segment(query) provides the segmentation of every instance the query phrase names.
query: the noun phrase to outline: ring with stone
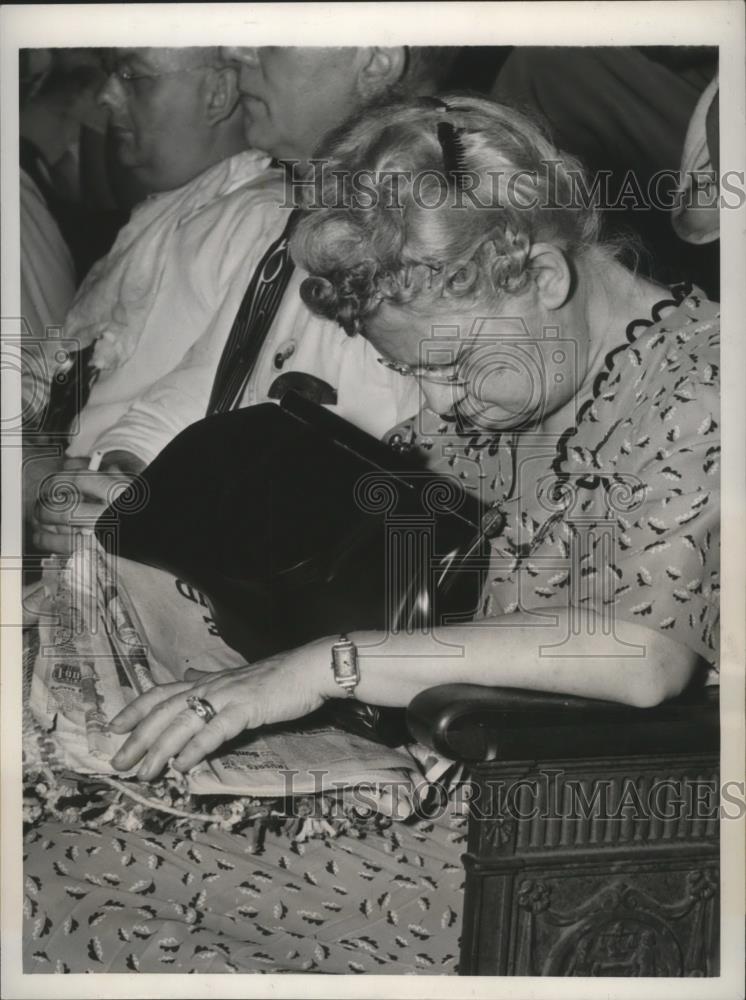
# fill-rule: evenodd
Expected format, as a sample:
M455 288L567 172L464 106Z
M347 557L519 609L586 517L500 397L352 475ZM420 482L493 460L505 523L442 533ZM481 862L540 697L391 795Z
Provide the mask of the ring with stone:
M209 701L196 695L193 695L186 698L186 704L203 722L208 723L217 713Z

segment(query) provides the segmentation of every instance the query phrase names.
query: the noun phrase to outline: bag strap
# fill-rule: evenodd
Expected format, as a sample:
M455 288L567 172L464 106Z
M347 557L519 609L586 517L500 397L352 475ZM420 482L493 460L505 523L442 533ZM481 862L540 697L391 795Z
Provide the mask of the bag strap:
M50 384L49 399L45 408L41 428L44 432L65 435L70 439L70 429L76 417L86 405L94 385L100 374L100 370L91 363L95 346L95 342L86 348L71 352L67 366L56 373Z
M264 344L295 267L289 252L289 241L299 213L294 209L281 235L268 248L253 274L234 321L216 371L207 411L207 416L233 410L238 404Z

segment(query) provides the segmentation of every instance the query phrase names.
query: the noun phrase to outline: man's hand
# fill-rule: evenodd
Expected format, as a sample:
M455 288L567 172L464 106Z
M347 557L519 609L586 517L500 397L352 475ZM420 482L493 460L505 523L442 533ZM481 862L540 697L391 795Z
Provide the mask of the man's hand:
M118 472L131 475L132 476L140 474L146 467L146 463L141 459L135 455L123 450L116 450L105 453L101 465L101 469L108 472Z
M73 550L75 532L92 533L98 518L110 503L126 488L133 476L145 466L136 456L121 452L114 452L106 455L101 471L88 471L89 459L81 457L65 459L61 472L49 476L41 483L32 518L32 537L35 547L40 551L69 556Z

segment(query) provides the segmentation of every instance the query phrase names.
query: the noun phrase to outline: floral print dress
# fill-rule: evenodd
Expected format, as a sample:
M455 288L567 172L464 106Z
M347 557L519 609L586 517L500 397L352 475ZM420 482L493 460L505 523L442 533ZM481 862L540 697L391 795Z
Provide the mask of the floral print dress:
M719 604L719 472L720 466L719 305L680 287L653 308L651 319L629 323L624 342L608 354L588 400L578 399L574 425L558 436L543 433L454 435L452 425L440 421L425 435L419 420L398 426L393 433L430 451L430 467L452 474L490 506L482 524L491 540L491 561L481 611L485 617L525 610L536 614L537 626L553 619L542 614L542 607L571 606L594 609L607 631L603 652L623 652L613 630L614 617L659 629L700 655L710 683L717 681Z
M248 836L219 830L170 832L157 835L112 827L88 829L49 820L26 834L24 865L24 972L46 973L123 972L409 974L446 974L457 970L463 872L459 857L465 842L465 817L451 813L439 820L393 825L361 837L348 834L297 842L285 833L268 832L259 852Z

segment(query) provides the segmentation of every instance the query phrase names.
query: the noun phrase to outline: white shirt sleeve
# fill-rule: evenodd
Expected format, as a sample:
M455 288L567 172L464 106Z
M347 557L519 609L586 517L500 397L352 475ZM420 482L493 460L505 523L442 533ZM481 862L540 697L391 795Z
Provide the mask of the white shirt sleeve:
M94 445L94 450L108 451L121 450L131 453L148 463L183 429L205 416L208 401L217 365L230 329L235 310L223 309L203 336L196 342L176 368L158 381L133 403L123 417L99 436Z
M204 241L196 248L194 235L170 263L161 286L170 294L193 301L195 311L210 317L204 330L176 366L137 397L122 416L98 435L90 450L124 450L149 463L181 430L205 416L216 369L240 304L255 268L269 245L281 233L286 216L277 210L276 202L267 200L245 204L237 191L229 219L223 219L204 234Z

